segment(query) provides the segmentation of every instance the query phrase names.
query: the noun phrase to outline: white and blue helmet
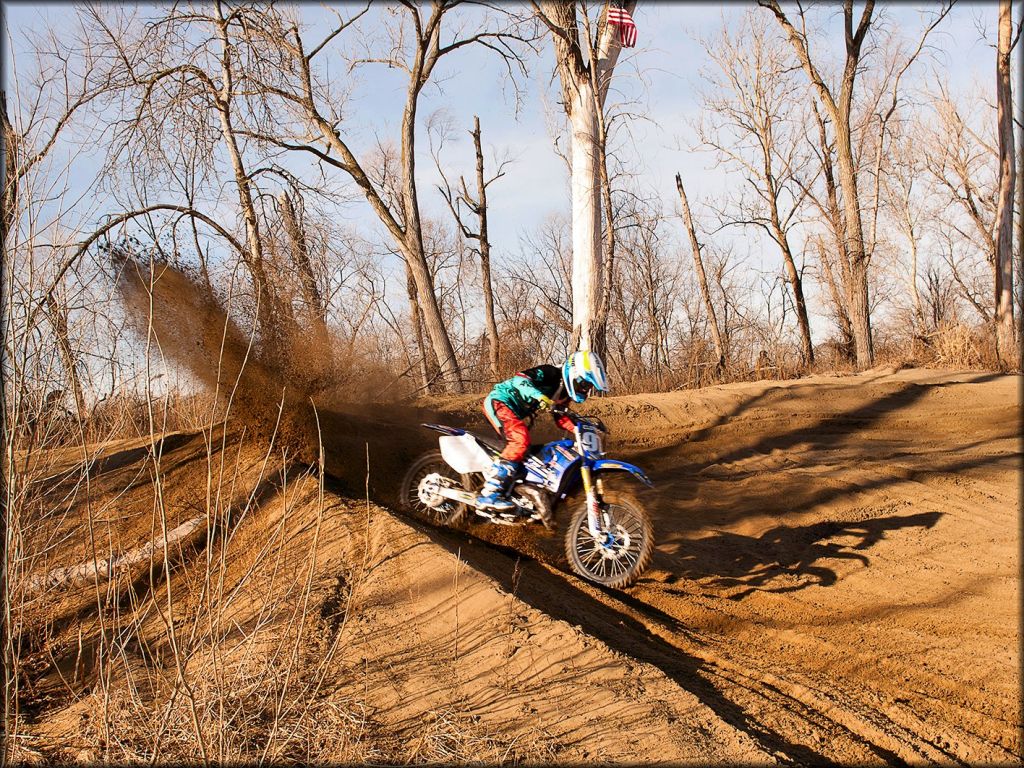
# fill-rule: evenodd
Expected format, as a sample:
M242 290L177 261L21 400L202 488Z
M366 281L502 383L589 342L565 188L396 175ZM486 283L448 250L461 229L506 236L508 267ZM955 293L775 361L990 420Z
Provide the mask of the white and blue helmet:
M592 389L602 392L608 392L607 376L604 366L600 358L596 353L589 351L577 351L570 356L563 365L562 374L564 386L569 396L577 403L584 402Z

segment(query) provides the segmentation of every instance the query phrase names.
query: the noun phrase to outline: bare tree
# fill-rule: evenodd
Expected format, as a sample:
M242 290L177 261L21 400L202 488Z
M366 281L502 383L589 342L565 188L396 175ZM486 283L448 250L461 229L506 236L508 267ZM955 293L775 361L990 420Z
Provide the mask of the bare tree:
M698 239L681 177L677 172L675 179L681 205L683 220L690 242L698 283L707 314L717 359L716 364L716 370L719 374L724 371L727 363L727 349L723 338L722 327L719 323L704 267L701 255L701 246Z
M33 230L46 229L33 220L45 205L45 197L24 199L33 174L42 170L77 117L99 98L117 89L108 63L93 54L91 38L76 29L77 40L40 39L33 44L37 69L17 86L13 122L8 112L7 91L0 92L0 126L2 130L3 180L0 195L0 239L5 259L20 264L32 262L41 242ZM79 420L86 417L86 400L80 373L80 355L73 342L69 328L69 308L63 290L65 280L76 265L80 253L74 250L71 257L62 259L44 288L36 296L30 292L20 297L26 302L24 323L16 321L12 313L5 312L7 329L13 335L34 333L36 321L44 312L56 339L58 350ZM25 213L31 223L25 241L11 234L20 227ZM9 295L16 288L8 283L2 292ZM75 48L74 55L63 49L64 44ZM62 249L54 248L54 253L63 253Z
M846 0L843 7L846 58L837 92L826 84L817 64L811 58L803 8L799 7L800 29L796 28L775 0L758 0L758 4L770 10L780 23L832 124L836 137L836 153L842 197L845 239L850 265L848 307L855 339L858 367L866 368L873 364L874 354L871 333L867 275L869 254L865 250L861 205L858 190L858 177L851 135L852 103L856 76L859 70L864 40L871 25L875 0L865 2L858 23L854 26L853 0Z
M1019 353L1015 338L1013 284L1013 218L1015 179L1014 135L1010 56L1012 48L1011 38L1013 30L1011 0L1000 0L999 11L996 76L999 168L998 181L998 198L995 221L996 239L995 290L995 327L996 353L1001 365L1014 370L1019 364Z
M495 317L494 298L492 283L490 241L488 235L488 221L487 188L498 179L504 176L504 170L510 161L501 161L494 175L489 178L485 177L484 158L481 143L481 132L479 116L474 116L474 129L470 133L474 143L476 179L476 194L471 194L464 178L460 176L458 189L454 191L445 175L437 153L435 153L435 162L444 183L439 189L457 223L464 238L477 241L477 247L471 250L479 257L484 304L485 325L488 342L488 356L491 375L496 381L501 375L499 336ZM477 219L476 229L471 229L464 219L461 208L463 203Z
M1015 256L1016 262L1015 271L1017 276L1015 284L1016 290L1016 331L1019 344L1024 338L1024 122L1017 120L1017 124L1020 134L1015 146L1017 150L1017 190L1016 235ZM1024 29L1024 17L1018 23L1018 29ZM1024 59L1024 45L1019 50L1021 54L1018 59Z
M278 203L281 219L290 248L292 260L298 272L303 295L311 313L322 324L326 319L327 307L314 274L305 231L301 218L294 201L294 194L283 190L278 196Z
M925 176L924 163L918 143L920 137L914 132L902 130L894 138L890 146L891 166L885 177L882 187L884 208L891 216L896 229L905 241L909 258L908 268L902 279L910 296L913 328L914 334L919 337L925 332L927 325L919 284L922 263L921 242L923 237L926 217L931 213L919 199L922 195L922 181Z
M618 215L632 223L619 234L618 256L614 263L615 271L608 329L610 358L617 363L618 376L628 388L637 391L653 387L664 389L674 374L670 355L672 314L677 304L682 266L666 246L664 228L666 221L659 198L645 199L638 194L626 195Z
M572 337L572 314L571 291L572 269L571 226L564 217L551 215L533 232L523 233L520 242L521 256L507 261L497 287L496 303L499 316L499 329L504 340L503 357L508 368L530 364L540 350L567 349Z
M265 14L259 31L269 44L285 53L291 74L260 82L259 88L290 106L305 124L307 130L289 138L269 122L253 134L261 140L286 149L312 154L325 164L346 173L354 181L394 241L409 270L425 328L447 388L456 392L462 389L460 367L436 297L434 283L425 254L416 176L415 157L418 100L441 58L468 45L480 44L497 53L504 61L510 74L525 73L525 62L515 46L526 39L517 31L522 19L503 9L492 12L475 32L459 26L453 39L442 43L442 22L457 3L433 1L428 14L411 2L395 10L402 16L390 50L383 56L369 56L355 59L352 65L381 63L408 73L408 84L399 132L400 148L398 173L400 199L390 201L369 175L365 160L360 160L352 149L328 88L321 84L312 64L334 39L363 15L364 11L346 20L340 18L335 28L310 47L298 25L279 15ZM320 149L315 139L326 143L326 149ZM495 17L504 23L493 27Z
M726 29L715 39L704 42L706 52L722 74L706 73L714 92L707 92L702 96L708 123L699 125L700 140L743 173L753 190L755 200L732 205L721 215L728 223L761 227L775 243L779 249L794 302L804 365L813 365L814 357L801 273L797 267L791 242L793 229L805 195L794 179L802 162L800 128L784 117L799 100L798 90L789 79L790 64L769 38L765 23L747 13L740 28L732 37Z
M959 293L975 309L982 323L991 323L995 312L993 287L997 268L996 229L996 212L998 181L998 153L995 140L986 129L994 126L986 121L977 127L969 100L966 111L941 84L931 103L934 119L924 125L919 149L927 174L942 197L945 213L942 224L936 231L944 245L943 254Z
M606 271L602 253L602 204L607 168L604 157L605 128L603 111L620 50L616 29L607 23L606 5L602 6L596 25L592 25L585 4L546 0L533 3L540 18L551 32L561 86L564 108L571 124L572 138L571 164L573 265L572 276L573 332L572 345L577 348L601 350L608 308L602 300L604 289L602 283ZM623 6L631 14L635 8L636 0L629 0Z
M829 250L822 237L816 237L813 241L818 254L822 278L828 290L833 314L840 335L839 342L839 349L844 359L849 360L854 360L854 340L852 326L847 310L841 282L835 275L834 262L834 257L829 256ZM842 264L842 254L838 252L838 261Z
M888 135L901 98L900 88L903 77L921 54L929 35L948 14L952 4L944 3L929 20L913 49L903 54L898 45L890 45L873 70L865 44L868 34L876 24L874 0L865 2L855 25L854 1L844 0L843 7L844 57L837 83L829 84L825 62L812 58L806 9L798 4L795 25L775 0L758 0L758 4L772 12L789 40L799 65L805 72L815 97L814 112L819 131L823 171L827 174L828 204L816 203L834 218L833 231L842 237L842 246L839 250L844 299L853 337L858 367L863 368L873 363L869 266L877 238L877 222ZM875 75L869 88L856 100L858 76L865 72ZM860 189L862 176L871 182L867 203L862 197ZM828 139L826 121L831 125L833 139ZM870 166L865 160L869 155L874 157ZM824 116L817 110L818 104L824 109ZM834 151L835 171L831 166Z
M244 247L237 250L251 277L257 326L267 337L282 333L281 319L288 315L286 303L279 297L269 273L265 248L266 236L262 230L253 173L246 163L243 132L238 128L241 94L248 90L248 82L259 59L251 40L241 31L259 15L257 10L241 6L228 7L218 0L211 5L194 8L172 7L155 23L144 24L138 38L130 38L109 27L99 8L88 10L96 25L106 32L111 56L121 63L120 77L139 94L133 112L121 120L121 152L128 151L136 164L139 155L149 154L153 161L160 164L162 173L174 172L167 158L160 155L161 143L155 135L173 124L176 135L163 135L163 141L182 141L180 129L184 116L195 116L194 144L202 146L205 132L227 153L244 230ZM212 115L217 127L213 136L212 123L206 120L206 114ZM121 157L116 151L112 163Z

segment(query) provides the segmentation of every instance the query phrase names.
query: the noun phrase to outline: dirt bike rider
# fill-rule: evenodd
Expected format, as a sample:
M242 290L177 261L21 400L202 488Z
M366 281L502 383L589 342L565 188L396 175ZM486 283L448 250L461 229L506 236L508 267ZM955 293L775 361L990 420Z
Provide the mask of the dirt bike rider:
M594 352L576 351L560 366L544 364L521 371L510 378L495 385L483 402L483 410L492 426L506 441L505 447L485 476L486 481L477 500L477 507L499 511L506 511L518 508L507 496L523 466L523 461L530 446L529 428L524 419L533 417L537 411L566 406L570 402L583 403L592 390L608 392L606 372L600 357ZM553 414L556 424L566 431L573 431L573 421L566 416Z

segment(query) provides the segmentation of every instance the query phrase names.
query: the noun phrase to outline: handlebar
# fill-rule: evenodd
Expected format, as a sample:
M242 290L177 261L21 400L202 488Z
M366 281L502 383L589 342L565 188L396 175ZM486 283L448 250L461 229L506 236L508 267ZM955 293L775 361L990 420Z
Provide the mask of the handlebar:
M550 409L555 416L565 416L569 418L576 424L582 423L593 427L606 434L610 434L610 431L599 417L585 417L568 408L555 406Z

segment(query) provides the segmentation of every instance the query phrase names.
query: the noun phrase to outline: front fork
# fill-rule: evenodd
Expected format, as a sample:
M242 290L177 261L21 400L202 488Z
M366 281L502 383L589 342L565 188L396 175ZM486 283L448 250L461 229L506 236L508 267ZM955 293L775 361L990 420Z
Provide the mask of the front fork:
M602 526L601 503L599 497L602 489L600 479L594 478L590 468L584 463L581 468L581 476L584 489L586 494L588 530L595 540L603 542L606 538L605 532Z

